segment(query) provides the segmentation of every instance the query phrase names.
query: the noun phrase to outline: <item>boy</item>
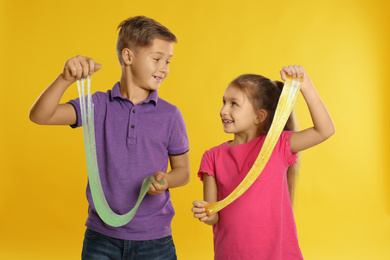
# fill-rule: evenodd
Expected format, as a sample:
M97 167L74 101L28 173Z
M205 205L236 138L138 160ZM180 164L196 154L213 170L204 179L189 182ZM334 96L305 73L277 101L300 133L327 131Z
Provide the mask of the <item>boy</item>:
M122 71L120 82L116 83L113 88L105 93L97 91L92 97L94 101L96 146L101 181L106 198L112 210L118 214L127 213L135 204L142 181L147 175L154 175L157 181L165 180L165 185L153 183L148 192L151 196L145 197L132 221L121 227L112 227L104 223L98 216L92 200L89 185L86 190L89 207L82 255L82 259L125 259L129 256L135 256L135 259L176 259L175 247L172 239L170 226L174 213L168 189L183 186L188 183L190 177L189 154L189 143L183 118L177 107L159 98L156 91L169 72L169 63L173 54L173 43L177 42L176 36L159 23L147 17L137 16L123 21L119 26L120 30L117 43L117 52ZM30 113L30 119L37 124L50 125L70 125L77 128L82 125L79 99L72 100L65 104L59 104L61 97L68 87L77 80L88 76L101 69L102 65L87 57L77 56L67 61L62 73L56 79L40 96L32 107ZM172 170L166 174L169 159Z

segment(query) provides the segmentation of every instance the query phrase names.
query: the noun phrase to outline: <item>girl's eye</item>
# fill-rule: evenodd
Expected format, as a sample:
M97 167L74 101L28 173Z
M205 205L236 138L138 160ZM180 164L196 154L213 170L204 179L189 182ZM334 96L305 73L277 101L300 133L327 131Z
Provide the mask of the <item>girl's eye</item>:
M158 62L160 59L157 58L153 58L153 60Z
M232 102L232 106L238 106L238 104L234 102Z
M169 65L170 63L170 61L166 61L166 64Z
M226 103L226 101L224 99L223 102L224 106Z

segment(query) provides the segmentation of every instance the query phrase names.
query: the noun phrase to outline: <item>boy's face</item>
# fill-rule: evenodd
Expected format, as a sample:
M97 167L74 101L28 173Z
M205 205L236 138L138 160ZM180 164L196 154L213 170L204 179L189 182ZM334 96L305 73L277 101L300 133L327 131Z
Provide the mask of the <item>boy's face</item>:
M148 90L157 90L164 79L168 76L169 70L169 63L173 55L173 44L174 43L159 39L154 39L153 43L147 47L140 47L137 51L133 53L130 71L132 78L133 83L137 86L143 89Z

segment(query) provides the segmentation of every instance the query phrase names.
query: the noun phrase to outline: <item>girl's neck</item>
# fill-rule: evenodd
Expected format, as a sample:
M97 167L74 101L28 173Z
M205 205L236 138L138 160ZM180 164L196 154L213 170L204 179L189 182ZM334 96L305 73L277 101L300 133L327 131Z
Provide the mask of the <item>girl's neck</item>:
M255 132L257 133L247 134L240 133L238 134L234 134L234 138L232 142L229 143L230 146L240 145L246 143L247 143L253 140L262 134L261 132Z

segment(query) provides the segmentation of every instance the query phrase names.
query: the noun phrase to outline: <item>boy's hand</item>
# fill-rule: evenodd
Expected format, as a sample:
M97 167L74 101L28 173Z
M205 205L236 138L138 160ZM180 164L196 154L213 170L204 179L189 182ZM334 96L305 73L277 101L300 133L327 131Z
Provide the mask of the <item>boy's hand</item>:
M167 174L161 171L159 171L154 174L154 176L155 180L159 182L163 180L166 183L164 184L160 184L153 182L149 188L148 193L148 194L153 195L157 195L163 193L168 187L168 181L165 175Z
M78 80L82 78L86 78L89 75L91 75L102 68L101 64L97 63L92 59L91 58L78 55L78 56L72 58L66 61L63 71L60 76L66 81L70 83L74 83L77 79Z
M314 86L313 85L310 78L302 66L294 65L295 66L290 65L287 67L283 67L281 71L280 72L282 80L285 81L286 79L286 74L295 78L299 78L303 77L303 83L302 81L301 91L305 91L308 87Z
M218 220L218 213L208 216L205 210L205 205L209 202L197 200L193 202L194 208L193 206L192 211L194 214L194 218L196 218L205 223L209 225L211 225L215 224Z

